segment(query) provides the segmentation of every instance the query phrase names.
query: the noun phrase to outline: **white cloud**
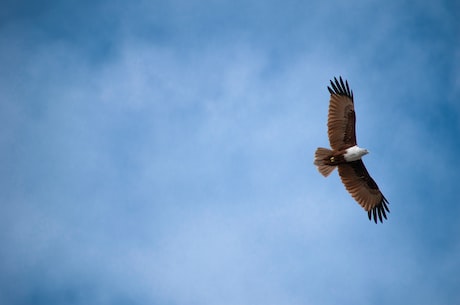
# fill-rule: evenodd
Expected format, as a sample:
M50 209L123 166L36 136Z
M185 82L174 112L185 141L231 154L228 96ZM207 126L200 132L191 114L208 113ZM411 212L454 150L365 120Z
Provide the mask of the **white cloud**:
M445 250L420 257L441 239L447 249L456 249L459 242L452 238L451 245L432 232L438 230L451 237L455 225L436 227L421 221L434 214L438 226L447 216L426 198L434 198L454 174L440 158L435 146L426 148L427 135L441 136L411 111L411 100L417 87L417 81L394 77L410 66L413 76L421 73L429 58L422 52L411 53L420 46L416 41L408 41L401 59L390 62L385 70L374 60L383 41L398 29L391 23L382 29L384 39L376 36L365 45L334 45L334 40L323 33L306 35L312 44L302 52L289 52L274 39L271 49L265 39L250 41L257 33L237 38L233 35L210 40L200 37L201 44L149 41L143 38L121 36L111 56L94 64L83 50L75 50L65 42L37 46L18 77L2 80L8 102L1 107L11 115L6 125L15 127L2 138L2 147L15 167L8 166L16 181L4 195L2 242L4 259L2 282L7 284L9 276L16 277L17 288L1 296L23 301L35 295L38 300L69 292L77 295L92 285L91 297L79 303L111 303L118 300L145 300L149 302L217 304L287 303L292 304L381 303L393 303L402 299L425 305L437 297L436 282L441 279L452 285L451 276L434 271L440 258L447 258L443 270L458 268ZM324 180L311 163L315 147L326 145L327 79L340 74L348 78L357 98L359 140L372 151L365 161L392 204L388 223L375 226L345 190L336 174ZM423 287L419 296L407 295L415 287ZM428 81L435 77L431 70L422 78ZM429 108L425 99L417 114ZM454 203L452 192L441 195ZM343 41L351 41L348 33L338 31L344 35ZM9 144L22 150L9 151ZM419 159L425 164L419 171ZM425 169L430 175L421 178Z

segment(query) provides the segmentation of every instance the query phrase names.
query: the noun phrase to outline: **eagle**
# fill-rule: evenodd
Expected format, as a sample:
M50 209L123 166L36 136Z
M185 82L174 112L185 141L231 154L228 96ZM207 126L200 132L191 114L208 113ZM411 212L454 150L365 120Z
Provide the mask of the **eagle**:
M315 153L314 163L321 174L325 177L329 176L332 171L337 167L340 178L346 189L351 195L368 213L368 219L383 222L383 218L387 219L386 213L389 213L388 202L373 179L369 174L361 158L365 155L369 153L366 149L359 147L357 143L355 129L356 115L355 117L353 91L350 89L347 81L343 82L341 75L338 80L334 76L334 82L330 81L331 87L327 87L330 93L330 99L327 125L329 142L332 149L318 147Z

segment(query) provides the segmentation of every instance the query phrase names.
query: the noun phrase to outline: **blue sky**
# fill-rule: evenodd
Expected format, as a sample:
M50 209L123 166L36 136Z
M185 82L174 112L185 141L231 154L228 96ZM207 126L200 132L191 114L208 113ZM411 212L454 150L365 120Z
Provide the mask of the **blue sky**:
M458 1L225 1L172 1L5 1L0 12L0 221L0 304L314 304L459 304L460 239L457 150L460 146L460 30ZM328 145L326 126L329 79L341 75L347 79L355 95L358 143L372 152L364 157L364 163L390 202L389 220L376 226L345 190L336 172L325 180L312 164L315 147Z

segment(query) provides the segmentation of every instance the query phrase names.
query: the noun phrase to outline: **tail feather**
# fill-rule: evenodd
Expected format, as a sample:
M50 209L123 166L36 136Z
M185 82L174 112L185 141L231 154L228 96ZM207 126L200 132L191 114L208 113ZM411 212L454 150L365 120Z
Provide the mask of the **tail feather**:
M337 167L325 164L324 159L326 159L332 155L332 150L320 147L316 150L315 154L314 165L316 165L319 172L325 177L326 177Z

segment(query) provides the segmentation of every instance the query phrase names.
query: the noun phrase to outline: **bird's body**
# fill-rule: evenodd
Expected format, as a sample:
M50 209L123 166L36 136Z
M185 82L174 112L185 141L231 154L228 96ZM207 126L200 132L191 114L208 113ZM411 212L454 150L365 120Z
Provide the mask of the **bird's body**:
M368 213L369 219L373 218L376 223L378 218L381 222L384 217L386 220L386 212L390 212L387 206L388 202L379 189L377 185L367 171L361 158L369 152L367 150L358 146L356 141L355 126L355 118L353 92L349 89L348 82L344 82L340 76L339 81L335 78L335 83L331 81L332 90L329 86L328 89L331 95L328 118L328 133L330 144L332 149L320 148L316 149L314 163L322 175L326 177L336 168L338 167L339 175L346 188L352 196Z

